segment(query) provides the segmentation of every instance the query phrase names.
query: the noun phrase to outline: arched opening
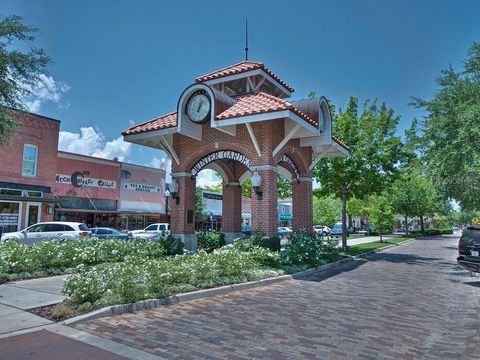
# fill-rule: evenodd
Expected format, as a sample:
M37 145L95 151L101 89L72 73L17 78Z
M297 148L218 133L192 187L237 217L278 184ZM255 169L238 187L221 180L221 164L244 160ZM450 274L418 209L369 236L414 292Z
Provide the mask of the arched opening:
M225 234L225 238L227 242L232 242L235 237L241 236L242 214L242 197L239 179L240 175L246 172L250 175L251 165L251 161L245 156L238 152L226 150L221 150L207 155L203 157L194 164L191 172L195 179L196 183L196 220L195 230L207 232L210 231L220 231Z
M221 231L222 227L222 213L223 183L225 181L218 171L214 170L215 166L210 166L212 167L202 169L198 174L196 180L195 209L195 230L204 232L213 231Z

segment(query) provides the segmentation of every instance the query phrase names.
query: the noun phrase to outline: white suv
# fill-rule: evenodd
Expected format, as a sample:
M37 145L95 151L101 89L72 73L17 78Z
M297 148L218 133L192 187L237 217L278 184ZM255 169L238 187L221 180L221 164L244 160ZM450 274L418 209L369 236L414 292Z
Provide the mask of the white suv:
M3 243L8 240L17 240L22 243L31 244L42 240L61 239L76 239L82 237L91 237L91 230L83 223L71 222L44 222L35 224L19 232L12 232L3 234L1 238L0 243Z
M143 230L134 230L129 232L129 235L134 238L140 238L154 240L158 240L162 236L167 236L170 234L169 225L168 223L155 223L148 226Z

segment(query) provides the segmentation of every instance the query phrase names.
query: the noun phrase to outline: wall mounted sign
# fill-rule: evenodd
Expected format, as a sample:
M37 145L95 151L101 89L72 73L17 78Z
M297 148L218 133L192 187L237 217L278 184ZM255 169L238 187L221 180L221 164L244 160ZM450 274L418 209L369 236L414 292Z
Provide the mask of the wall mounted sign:
M278 163L286 163L291 169L293 173L293 176L298 180L296 181L300 181L300 175L297 167L291 158L287 155L283 155L279 160Z
M1 214L0 212L0 226L18 225L18 215L16 214Z
M252 171L251 166L252 168L252 161L244 155L238 152L227 150L221 150L223 151L218 151L210 154L206 156L197 162L193 167L191 171L192 176L196 176L204 167L213 162L219 160L225 159L229 160L233 160L239 162Z
M124 190L141 192L156 193L160 193L162 190L160 186L157 186L148 184L128 183L124 183L123 188Z
M116 189L117 185L116 181L86 177L80 172L75 172L71 175L57 174L56 177L56 183L65 184L71 184L75 187L80 187L84 186L111 189Z
M222 200L224 195L220 194L204 193L203 192L203 197L207 199L216 200Z

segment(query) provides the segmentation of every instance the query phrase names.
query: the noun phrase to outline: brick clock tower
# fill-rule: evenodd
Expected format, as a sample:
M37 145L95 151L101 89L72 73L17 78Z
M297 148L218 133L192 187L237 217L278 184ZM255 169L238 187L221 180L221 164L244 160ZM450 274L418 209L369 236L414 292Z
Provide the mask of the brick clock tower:
M252 178L251 226L253 230L262 230L268 235L277 235L277 173L292 181L293 227L297 229L303 228L312 232L312 169L321 158L348 155L348 148L332 136L330 111L327 100L322 97L289 102L285 100L295 91L260 62L244 61L196 78L194 83L186 88L180 96L176 110L144 123L131 127L122 133L125 141L164 150L172 157L172 182L169 189L172 195L171 208L171 234L182 238L188 250L196 250L195 223L195 195L196 175L203 169L214 169L223 179L223 201L222 230L229 242L240 234L241 220L241 186L246 179Z

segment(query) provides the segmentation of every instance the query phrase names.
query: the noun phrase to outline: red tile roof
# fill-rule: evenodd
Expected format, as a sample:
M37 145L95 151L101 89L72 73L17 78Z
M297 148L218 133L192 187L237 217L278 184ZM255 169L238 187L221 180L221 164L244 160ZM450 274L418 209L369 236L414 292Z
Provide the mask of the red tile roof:
M296 108L290 103L284 100L262 92L258 92L236 97L237 103L215 117L217 120L221 120L245 116L280 111L289 110L299 116L313 126L318 127L318 122Z
M246 61L241 62L219 70L214 71L196 78L195 81L198 82L204 82L210 80L224 77L258 69L261 69L276 81L287 89L291 92L295 90L292 88L277 76L268 69L264 64L260 62Z
M172 112L167 114L166 114L138 125L136 125L122 132L122 135L129 135L148 132L163 129L174 127L177 125L177 112Z
M347 145L334 136L332 136L332 140L344 148L349 151L350 150L348 146L349 145Z

